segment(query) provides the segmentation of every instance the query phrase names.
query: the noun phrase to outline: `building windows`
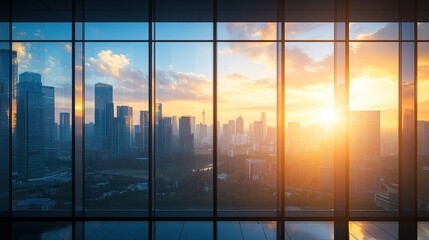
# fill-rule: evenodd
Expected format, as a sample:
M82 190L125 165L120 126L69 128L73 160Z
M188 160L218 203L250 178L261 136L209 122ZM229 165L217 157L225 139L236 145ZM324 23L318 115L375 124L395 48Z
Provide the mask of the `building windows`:
M424 236L429 202L426 184L429 121L426 116L426 92L428 40L427 4L419 0L413 5L375 1L364 8L355 1L328 1L316 8L314 1L231 2L222 0L178 3L171 1L87 1L79 0L30 4L26 0L0 5L0 212L5 219L13 221L24 217L34 219L63 217L65 224L34 224L35 228L46 234L72 233L81 238L97 239L101 229L112 229L111 236L119 229L129 229L129 234L136 238L185 238L197 235L202 238L240 238L293 239L312 236L308 228L317 229L324 238L362 238L367 234L397 238ZM15 235L21 224L10 223ZM107 218L106 222L94 222L100 217Z

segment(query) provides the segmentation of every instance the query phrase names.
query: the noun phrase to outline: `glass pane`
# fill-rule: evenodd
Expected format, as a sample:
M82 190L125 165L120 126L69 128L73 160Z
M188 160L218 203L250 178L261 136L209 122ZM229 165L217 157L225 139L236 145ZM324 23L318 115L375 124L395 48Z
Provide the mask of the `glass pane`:
M285 134L285 173L286 211L295 211L331 210L333 206L334 150L334 131L339 125L334 106L334 61L333 57L334 49L333 43L287 43L285 54L287 58L285 68L285 123L286 127Z
M213 72L212 43L156 43L156 117L155 128L156 138L155 142L156 164L156 207L160 210L187 210L186 215L192 211L211 211L213 195L212 171L213 157L213 116L212 99L213 85L212 80Z
M402 25L402 40L414 40L414 23L412 22L403 22Z
M148 149L144 147L143 141L148 134L148 122L146 117L148 113L148 48L146 43L86 43L85 48L85 161L85 194L86 208L93 210L130 210L134 209L141 210L147 209L148 193Z
M155 39L158 40L213 40L213 23L172 23L156 22L155 25Z
M420 240L424 240L429 239L429 222L418 222L418 239Z
M70 43L18 43L13 43L13 51L16 51L17 60L12 67L13 81L12 86L13 126L13 164L12 168L13 186L13 210L20 210L42 211L50 210L71 209L71 134L58 136L57 129L61 128L69 132L72 124L70 118L72 109L71 100L71 70L71 53L69 47Z
M399 232L398 228L399 226L397 222L374 222L354 221L349 223L349 237L351 240L368 239L379 239L394 240L399 239Z
M9 22L0 22L0 40L9 40L9 26L10 26Z
M417 146L418 168L418 195L419 203L418 207L420 211L429 211L429 185L427 184L429 180L429 95L427 94L429 91L429 43L419 43L418 48L418 84L417 88L418 90L417 97L418 106L417 121Z
M218 43L218 121L217 125L218 137L218 202L220 211L236 211L232 214L239 214L239 211L272 211L276 209L277 174L276 127L276 86L277 82L276 61L276 43Z
M223 221L217 223L218 235L218 239L233 240L237 239L250 240L254 240L263 239L272 240L276 239L276 222L242 221Z
M6 211L5 212L9 211L9 199L10 195L9 190L9 167L10 153L9 149L10 145L9 139L10 135L9 131L10 117L10 92L11 88L10 83L11 78L10 69L11 65L10 64L12 59L14 68L12 69L16 71L16 64L17 58L15 50L12 54L9 48L9 43L0 43L0 157L1 155L0 164L0 212ZM13 75L16 76L16 73Z
M90 222L88 221L84 223L84 230L85 240L104 240L127 239L144 240L148 239L148 223L139 221L126 222L120 221L98 221Z
M350 40L398 40L399 36L398 34L399 30L398 23L350 23L349 27L350 31L349 34Z
M53 221L49 222L16 222L12 223L12 239L33 239L48 240L52 239L63 240L72 240L72 223L68 222L58 222Z
M286 40L334 40L334 23L306 23L286 22L285 25L285 36Z
M200 240L204 240L213 239L213 222L199 222L195 221L182 222L184 221L176 222L162 221L160 222L156 222L155 233L155 239L160 240L167 240L174 239L181 240L179 239Z
M148 23L144 22L128 22L124 23L122 22L118 22L106 23L108 22L98 23L88 22L84 24L85 40L148 40Z
M72 40L72 27L71 23L42 23L38 22L26 23L22 23L14 22L12 25L12 39L15 40Z
M333 222L285 222L285 232L286 240L301 240L312 239L317 240L334 239L334 226Z
M277 23L251 23L243 22L241 23L218 23L218 36L217 36L219 40L276 40L277 36Z
M352 43L350 47L350 79L349 92L350 96L349 107L350 111L349 120L350 127L349 131L350 209L357 210L398 210L398 204L398 43Z
M425 22L419 22L418 25L417 30L418 36L418 40L429 40L429 23Z

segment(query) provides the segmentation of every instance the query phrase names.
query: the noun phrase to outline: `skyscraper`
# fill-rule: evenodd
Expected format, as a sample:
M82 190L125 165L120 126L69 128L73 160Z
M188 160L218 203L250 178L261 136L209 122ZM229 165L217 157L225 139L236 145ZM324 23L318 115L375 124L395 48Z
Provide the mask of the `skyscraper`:
M114 129L115 136L114 137L114 147L116 156L123 156L129 153L131 148L132 139L133 123L133 108L128 106L117 106L117 117L115 118Z
M377 171L377 168L380 163L380 111L351 111L349 117L350 130L349 135L349 142L350 148L349 152L350 156L350 196L353 198L373 199L374 193L378 188L379 182L379 175Z
M244 134L244 121L242 117L240 115L236 120L236 134Z
M113 87L110 85L102 83L96 83L95 86L95 137L94 142L95 146L94 147L98 149L107 148L111 147L108 140L112 137L108 134L113 134L108 129L112 130L113 120Z
M183 157L188 157L194 154L194 134L192 130L192 122L196 123L195 122L195 117L189 116L181 116L179 122L179 129L180 149Z
M267 113L263 112L261 114L262 131L262 137L261 141L264 141L266 137L267 133L267 125L266 114Z
M45 148L50 148L50 149L54 148L54 146L56 138L55 115L55 88L53 87L48 86L44 86L42 87L43 97L44 119L45 141Z
M61 112L60 115L59 134L59 139L61 143L66 143L71 141L71 134L70 117L70 113L66 112Z
M17 52L6 49L0 49L0 140L0 156L8 158L9 154L9 141L5 140L9 138L9 124L10 110L9 106L10 92L10 73L9 64L12 58L12 84L14 87L13 91L16 91L14 84L16 84L17 70ZM10 53L12 53L11 59L10 57Z
M17 117L16 132L17 138L16 145L17 155L16 164L19 178L25 179L41 177L44 175L45 159L45 148L44 99L42 83L40 74L31 72L25 72L19 75L19 81L17 85L18 89L17 94Z
M142 141L141 139L143 151L144 153L148 153L149 145L149 120L150 122L149 115L149 111L140 111L140 127L141 135Z

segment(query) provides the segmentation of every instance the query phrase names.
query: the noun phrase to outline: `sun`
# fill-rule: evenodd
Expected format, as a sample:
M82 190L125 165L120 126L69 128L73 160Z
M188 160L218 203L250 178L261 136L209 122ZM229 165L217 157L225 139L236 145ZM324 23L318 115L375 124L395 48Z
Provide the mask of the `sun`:
M320 111L318 116L320 121L326 123L326 124L330 124L334 123L337 119L337 115L334 109L325 109L321 111Z

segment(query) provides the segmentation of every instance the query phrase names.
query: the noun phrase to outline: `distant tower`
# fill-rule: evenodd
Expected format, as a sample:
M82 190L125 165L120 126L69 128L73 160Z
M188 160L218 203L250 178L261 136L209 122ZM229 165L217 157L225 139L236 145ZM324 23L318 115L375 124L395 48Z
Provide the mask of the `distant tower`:
M203 124L205 124L205 112L204 108L202 113L203 119Z

